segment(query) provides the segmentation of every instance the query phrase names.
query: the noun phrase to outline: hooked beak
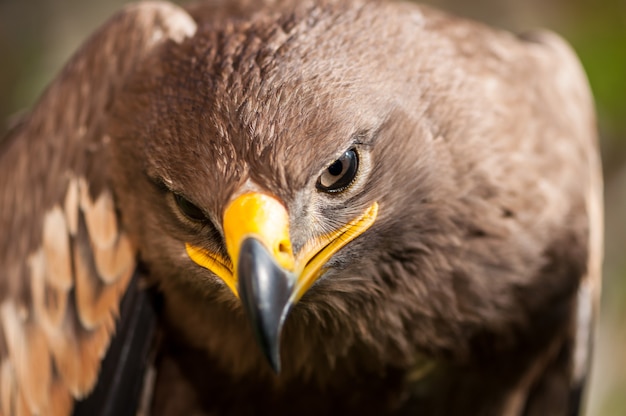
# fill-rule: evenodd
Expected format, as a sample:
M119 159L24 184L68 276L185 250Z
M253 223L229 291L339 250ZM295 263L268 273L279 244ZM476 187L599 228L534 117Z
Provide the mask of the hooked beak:
M335 231L309 240L298 253L294 255L289 234L289 218L285 206L276 198L262 193L248 193L240 196L230 203L224 213L224 231L227 249L231 261L204 249L186 244L187 253L194 262L210 270L223 280L235 295L239 297L253 329L258 343L271 366L277 374L280 370L280 336L283 325L290 310L311 286L325 271L324 266L335 253L370 227L376 219L379 204L374 203L361 215Z

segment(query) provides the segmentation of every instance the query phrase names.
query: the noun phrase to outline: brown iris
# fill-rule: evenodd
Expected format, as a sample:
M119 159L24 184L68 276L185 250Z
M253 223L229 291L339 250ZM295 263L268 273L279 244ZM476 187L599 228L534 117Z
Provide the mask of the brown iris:
M331 193L340 192L346 189L351 185L355 178L358 170L358 155L355 149L351 149L343 153L341 157L334 162L322 173L318 179L316 186L320 191Z

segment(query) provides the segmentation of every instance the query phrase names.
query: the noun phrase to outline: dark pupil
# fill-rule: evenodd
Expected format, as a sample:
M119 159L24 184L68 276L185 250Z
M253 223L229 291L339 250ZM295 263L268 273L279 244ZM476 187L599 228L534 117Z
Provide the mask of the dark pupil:
M341 174L343 169L343 165L342 160L336 160L330 167L329 165L328 171L331 175L336 176L340 175Z

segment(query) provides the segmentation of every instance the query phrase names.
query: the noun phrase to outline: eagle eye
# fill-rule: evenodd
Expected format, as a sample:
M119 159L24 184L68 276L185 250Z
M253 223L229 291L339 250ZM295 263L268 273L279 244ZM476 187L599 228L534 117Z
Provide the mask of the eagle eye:
M351 149L347 151L338 159L325 169L318 179L316 186L320 191L331 193L340 192L346 189L351 185L355 178L358 170L358 155L355 149Z
M198 207L182 196L178 194L174 194L174 199L178 207L183 214L188 218L193 221L197 222L206 220L206 217L203 211Z

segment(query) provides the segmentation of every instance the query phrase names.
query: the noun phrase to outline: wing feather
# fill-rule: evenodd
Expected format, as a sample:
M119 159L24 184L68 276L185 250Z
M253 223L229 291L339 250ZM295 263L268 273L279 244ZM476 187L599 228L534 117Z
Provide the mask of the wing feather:
M114 195L109 185L107 111L126 79L149 54L158 53L158 46L169 41L179 42L195 32L195 23L183 10L170 4L152 2L128 7L105 23L74 56L20 125L16 126L0 144L0 243L0 392L0 412L4 415L65 415L71 412L74 400L86 396L95 384L100 366L113 334L121 300L126 290L135 267L135 250L131 240L122 228Z
M63 287L51 284L46 279L46 264L43 249L40 249L34 254L29 259L31 282L31 286L33 301L33 307L36 319L47 333L58 330L66 314L68 292L71 286Z
M0 321L7 340L9 359L13 365L17 384L21 387L20 391L29 409L34 413L41 413L47 400L47 390L51 377L49 352L42 329L32 315L25 317L11 300L6 300L0 307ZM38 371L32 371L34 367Z
M128 254L133 252L127 238L122 234L110 251L121 253L125 250L128 252L118 255L118 262L112 268L119 271L113 279L106 279L98 273L97 263L89 246L89 237L79 230L74 248L74 265L76 284L75 299L77 304L79 320L85 328L93 329L112 316L117 316L119 302L126 288L134 270L134 258Z
M70 179L68 184L67 191L64 202L64 212L66 216L67 225L71 236L75 236L77 231L78 225L79 199L79 181L75 178Z
M90 238L95 247L99 249L108 249L114 244L118 236L118 232L116 216L114 208L113 197L109 191L102 192L95 201L91 201L87 187L85 185L85 189L81 193L80 201L81 209L84 215Z
M45 214L43 224L43 240L42 245L43 249L46 273L46 279L49 284L66 290L72 287L72 268L70 252L70 237L65 216L62 210L59 206L55 206Z
M15 373L12 367L11 361L9 361L8 357L5 357L0 365L0 410L3 416L9 416L15 414L13 410L14 408L14 403L17 389L15 383Z

